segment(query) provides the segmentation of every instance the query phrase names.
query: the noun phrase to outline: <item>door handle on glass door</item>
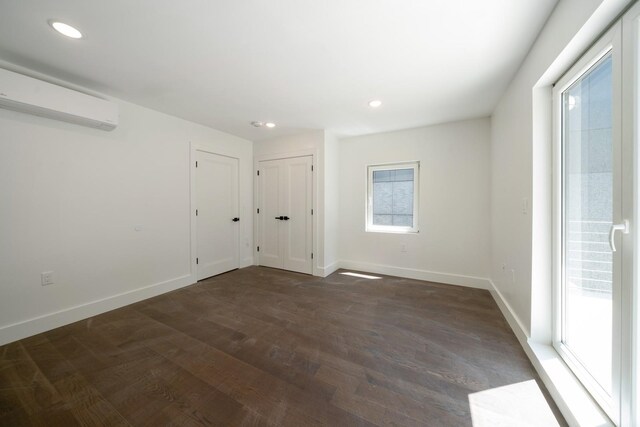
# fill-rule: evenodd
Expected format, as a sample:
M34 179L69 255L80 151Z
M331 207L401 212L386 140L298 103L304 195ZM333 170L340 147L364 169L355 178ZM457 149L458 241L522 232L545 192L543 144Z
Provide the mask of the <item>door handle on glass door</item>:
M291 219L287 216L282 217L283 220L287 220Z
M615 241L614 242L615 236L615 232L620 231L624 234L629 234L629 222L625 219L622 223L618 224L612 224L610 228L609 237L609 242L612 252L616 252Z
M236 217L231 220L234 222L238 222L240 219L237 217Z

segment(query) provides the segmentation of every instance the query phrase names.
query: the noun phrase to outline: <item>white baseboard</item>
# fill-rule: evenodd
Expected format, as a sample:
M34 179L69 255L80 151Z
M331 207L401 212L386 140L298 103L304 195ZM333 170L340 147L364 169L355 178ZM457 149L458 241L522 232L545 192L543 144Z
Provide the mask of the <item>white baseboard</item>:
M614 427L608 418L575 376L550 343L538 343L531 340L529 332L493 282L489 279L490 287L490 292L541 379L563 415L569 426Z
M340 268L340 263L337 261L324 267L318 267L318 273L320 273L320 277L326 277L331 274L333 273Z
M190 274L115 295L33 318L12 324L0 327L0 345L2 345L53 329L137 302L146 299L172 291L192 284L196 282L195 277Z
M250 266L255 265L254 257L245 257L240 263L239 268L244 268Z
M523 323L509 304L495 285L492 280L488 279L490 285L489 290L491 294L511 328L522 345L527 342L530 335L530 331Z
M358 270L368 272L388 275L432 282L462 286L483 289L491 289L490 280L485 278L424 270L399 267L354 261L344 260L338 262L340 268Z

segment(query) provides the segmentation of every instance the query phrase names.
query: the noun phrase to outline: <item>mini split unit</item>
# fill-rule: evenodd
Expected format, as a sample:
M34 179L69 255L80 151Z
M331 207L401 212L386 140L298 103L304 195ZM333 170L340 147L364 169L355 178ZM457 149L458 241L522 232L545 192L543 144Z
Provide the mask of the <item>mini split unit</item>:
M0 107L25 113L109 131L115 129L118 124L118 108L115 103L66 88L6 70L0 68Z

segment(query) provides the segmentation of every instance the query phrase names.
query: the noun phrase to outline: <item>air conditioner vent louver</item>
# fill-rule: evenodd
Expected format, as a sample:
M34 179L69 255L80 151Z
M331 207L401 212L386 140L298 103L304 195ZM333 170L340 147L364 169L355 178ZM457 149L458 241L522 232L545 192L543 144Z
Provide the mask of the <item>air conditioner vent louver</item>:
M109 131L115 129L118 124L118 109L115 103L66 88L6 70L0 68L0 107L25 113Z

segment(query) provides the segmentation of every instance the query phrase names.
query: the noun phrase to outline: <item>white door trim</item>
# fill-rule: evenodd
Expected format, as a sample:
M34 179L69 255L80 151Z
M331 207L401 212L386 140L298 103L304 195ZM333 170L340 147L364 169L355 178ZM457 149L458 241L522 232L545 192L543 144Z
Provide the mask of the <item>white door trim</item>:
M323 273L319 267L318 260L320 259L319 254L319 224L318 217L323 214L318 210L319 190L319 182L318 175L320 172L318 166L319 150L315 149L310 149L292 152L263 154L259 156L254 156L254 167L253 171L254 185L254 201L253 220L255 242L253 248L255 264L258 264L258 254L257 250L259 235L257 211L259 204L258 192L259 186L257 172L261 161L285 159L298 157L311 156L314 170L312 177L312 208L314 213L312 216L312 248L314 255L312 262L312 275L315 276L323 277Z

